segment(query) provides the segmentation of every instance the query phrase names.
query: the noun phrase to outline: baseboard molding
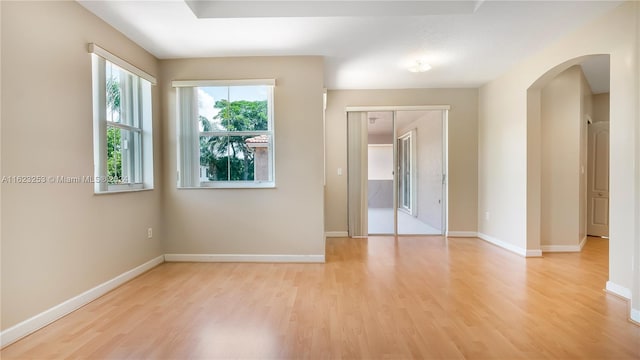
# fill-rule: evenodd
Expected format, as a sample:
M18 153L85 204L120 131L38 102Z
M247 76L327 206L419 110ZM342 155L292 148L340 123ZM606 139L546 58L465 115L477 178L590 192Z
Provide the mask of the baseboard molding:
M584 247L587 241L587 236L584 236L579 245L580 250L581 252Z
M581 250L580 245L542 245L541 248L542 252L580 252Z
M449 237L469 237L473 238L478 237L478 233L477 232L465 231L448 231L446 236Z
M325 232L325 237L328 238L335 238L344 237L348 237L348 232L346 231L328 231L330 232Z
M630 319L634 322L640 325L640 310L634 309L632 308L630 312Z
M607 291L613 294L621 297L630 301L631 299L632 294L631 290L627 288L609 281L607 281L606 286L606 291Z
M85 305L123 284L164 262L164 256L159 256L141 265L99 285L57 305L45 311L15 325L5 330L0 333L0 347L4 347L34 332L59 319Z
M266 263L325 263L325 255L268 255L246 254L165 254L164 260L168 262L243 262Z
M587 240L587 237L584 237L580 242L578 245L542 245L541 248L542 252L581 252Z
M531 252L525 249L503 241L485 234L479 232L477 237L485 241L509 251L524 257L529 257L538 256L542 255L537 255L537 250L531 250Z
M528 250L530 249L526 250L526 257L542 257L542 250Z

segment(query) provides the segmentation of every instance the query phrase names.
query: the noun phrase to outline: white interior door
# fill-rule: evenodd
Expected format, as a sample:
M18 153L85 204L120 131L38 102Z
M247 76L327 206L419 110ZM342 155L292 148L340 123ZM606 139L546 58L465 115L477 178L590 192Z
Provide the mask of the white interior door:
M589 125L588 154L588 159L589 163L588 170L588 209L587 234L594 236L609 236L609 122L598 122Z

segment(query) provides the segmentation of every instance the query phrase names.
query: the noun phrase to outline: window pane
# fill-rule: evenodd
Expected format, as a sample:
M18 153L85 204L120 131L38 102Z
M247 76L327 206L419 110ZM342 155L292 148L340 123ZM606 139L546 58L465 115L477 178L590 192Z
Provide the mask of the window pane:
M228 87L197 87L199 123L199 131L223 131L226 129L220 124L223 117L218 115L223 108L225 108L228 103Z
M122 82L121 77L122 72L121 69L107 61L105 64L106 76L106 98L107 121L119 123L121 119L121 93L122 95L121 86Z
M142 174L141 133L137 131L133 131L107 126L107 182L110 184L117 184L142 183Z
M199 131L245 131L268 130L268 103L270 87L266 86L224 86L220 87L198 87L198 94Z
M252 149L251 150L246 142L252 136L229 136L229 152L230 160L229 164L230 168L230 181L254 181L254 155Z
M245 131L268 130L268 110L269 86L236 86L229 89L229 109L227 118L223 119L223 125L230 131Z
M200 136L200 181L271 181L272 143L270 135L260 135L256 136Z
M139 78L106 61L106 85L107 107L107 121L112 122L125 124L136 127L140 127L140 121L139 117L140 107L140 82Z
M245 143L249 151L252 153L253 167L252 173L255 181L273 181L272 172L272 162L273 156L272 137L269 135L260 135L258 136L251 136L246 138Z
M122 144L122 134L120 129L113 127L107 127L107 179L109 184L119 184L123 182L122 151L123 153Z
M214 136L210 137L204 136L200 136L200 181L228 181L228 160L229 139L225 136Z

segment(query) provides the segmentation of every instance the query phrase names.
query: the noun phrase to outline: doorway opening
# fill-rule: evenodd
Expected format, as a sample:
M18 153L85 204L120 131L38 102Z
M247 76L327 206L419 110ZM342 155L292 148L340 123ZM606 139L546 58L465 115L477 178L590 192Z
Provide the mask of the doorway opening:
M609 215L609 89L610 59L608 54L584 56L570 60L553 68L543 75L528 89L527 154L527 250L534 252L580 252L590 236L608 237Z
M443 235L446 231L446 128L448 107L430 107L348 109L348 140L349 234L352 238L373 235Z

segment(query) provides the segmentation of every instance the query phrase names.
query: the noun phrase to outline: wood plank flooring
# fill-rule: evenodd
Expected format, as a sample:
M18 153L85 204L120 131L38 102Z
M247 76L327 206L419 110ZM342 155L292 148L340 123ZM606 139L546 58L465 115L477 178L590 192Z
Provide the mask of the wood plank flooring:
M1 359L107 358L118 359L254 358L371 359L377 358L474 359L572 359L640 359L640 328L628 322L628 302L602 291L607 278L608 240L592 238L581 253L546 254L543 258L525 259L477 239L448 239L435 237L378 237L367 239L328 239L326 264L165 263L62 319L1 351Z

